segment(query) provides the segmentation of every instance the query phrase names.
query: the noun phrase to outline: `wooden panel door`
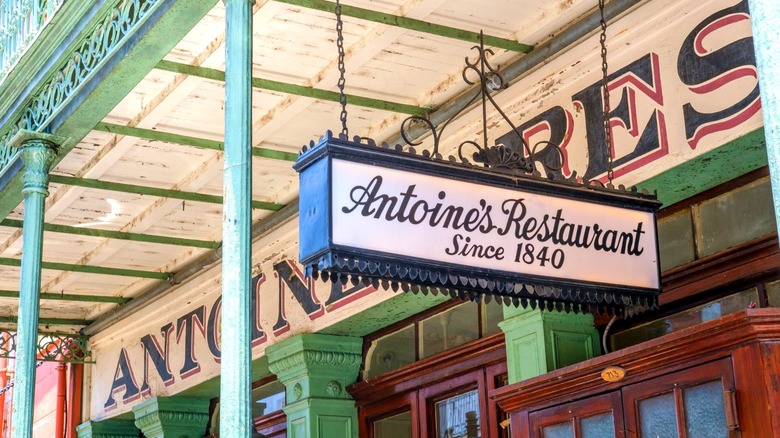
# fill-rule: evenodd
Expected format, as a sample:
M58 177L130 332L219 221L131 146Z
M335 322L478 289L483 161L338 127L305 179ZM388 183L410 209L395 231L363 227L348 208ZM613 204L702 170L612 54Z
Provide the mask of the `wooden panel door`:
M666 438L733 438L739 436L736 409L734 402L734 378L730 359L724 359L673 373L622 388L623 394L627 438L655 438L659 436Z
M530 438L624 438L622 399L619 390L609 393L533 412L529 414L530 432Z

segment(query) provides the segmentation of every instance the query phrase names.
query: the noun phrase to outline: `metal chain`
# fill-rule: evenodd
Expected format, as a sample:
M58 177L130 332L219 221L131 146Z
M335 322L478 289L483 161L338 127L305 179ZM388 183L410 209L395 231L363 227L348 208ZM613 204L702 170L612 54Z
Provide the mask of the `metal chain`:
M339 101L341 105L341 111L340 118L342 125L342 134L346 137L348 137L347 119L347 111L346 107L347 101L346 95L344 91L345 85L345 64L344 60L345 56L343 36L343 23L341 13L341 5L339 0L336 0L335 10L336 20L338 59L338 67L340 75L338 82L339 94Z
M13 388L15 384L15 379L10 382L4 387L0 389L0 395L1 395ZM40 367L44 362L45 361L38 361L36 365L36 368Z
M602 84L603 110L603 126L605 134L605 141L608 160L608 166L607 175L610 185L614 179L611 130L610 125L609 114L611 110L609 100L607 51L606 44L606 38L607 24L604 11L605 7L605 0L599 0L600 21L601 29L600 40L602 68Z

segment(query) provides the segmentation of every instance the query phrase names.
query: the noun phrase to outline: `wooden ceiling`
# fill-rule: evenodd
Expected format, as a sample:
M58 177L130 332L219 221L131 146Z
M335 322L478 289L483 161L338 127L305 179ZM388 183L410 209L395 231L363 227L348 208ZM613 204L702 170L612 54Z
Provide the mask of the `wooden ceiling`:
M41 330L76 331L112 314L120 305L154 291L175 289L169 278L216 252L221 239L222 141L226 127L224 123L224 6L220 1L200 22L54 169L47 206L42 283ZM293 216L298 192L297 175L290 166L301 146L329 129L338 131L340 109L335 92L338 78L335 21L333 13L296 5L297 0L257 1L254 16L253 166L254 218L259 227L283 209ZM474 55L474 42L344 16L349 134L370 137L380 141L397 139L400 122L410 114L435 114L470 88L461 78L465 57ZM597 0L344 0L344 14L372 18L365 10L377 12L376 17L400 16L446 27L442 34L457 35L456 29L500 38L512 50L496 48L490 62L497 67L511 65L526 56L516 42L541 47L589 14L597 13ZM7 328L18 306L19 267L3 266L0 273L0 319ZM22 204L11 213L0 228L0 259L20 259ZM448 128L459 141L482 134L477 111L466 112ZM507 91L505 101L527 93L518 82ZM596 30L591 25L586 35L594 36Z

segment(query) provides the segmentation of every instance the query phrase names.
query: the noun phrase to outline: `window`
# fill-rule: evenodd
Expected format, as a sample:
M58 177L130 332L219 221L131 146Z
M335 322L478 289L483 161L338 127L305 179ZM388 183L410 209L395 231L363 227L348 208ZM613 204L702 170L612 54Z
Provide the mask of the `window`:
M761 170L745 177L750 181L735 188L735 183L730 182L660 213L658 228L661 269L665 271L715 254L749 241L769 235L776 231L774 211L770 183L765 170Z
M286 405L285 386L273 376L252 383L252 413L255 430L260 438L286 438L286 417L282 409ZM213 399L208 430L212 436L219 436L219 422L220 408L219 399Z
M718 299L699 306L642 324L638 325L615 334L611 338L611 351L623 348L689 327L754 306L760 301L757 288L753 287L747 290Z
M370 346L363 365L363 379L370 379L421 360L452 349L481 338L501 332L497 324L503 319L502 305L493 302L487 303L462 302L458 300L453 300L435 308L367 337Z
M349 390L359 408L360 437L373 438L504 438L508 436L498 423L507 417L488 396L489 392L506 384L507 380L503 334L496 334L464 344L459 347L423 359L398 369L352 385Z

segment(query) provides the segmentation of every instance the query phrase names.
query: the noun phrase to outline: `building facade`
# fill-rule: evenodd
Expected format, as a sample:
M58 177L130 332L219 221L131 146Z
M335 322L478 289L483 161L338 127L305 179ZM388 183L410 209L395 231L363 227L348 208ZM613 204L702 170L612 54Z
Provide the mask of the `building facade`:
M780 260L773 189L774 88L759 81L773 74L771 26L780 23L768 0L611 0L600 8L597 1L473 3L451 0L334 3L315 1L186 0L26 1L0 2L4 30L0 114L0 290L0 321L14 342L6 342L6 356L15 357L13 416L7 436L40 436L39 414L45 407L34 379L38 359L72 362L65 418L56 428L65 437L208 436L430 438L689 436L767 437L780 434L778 382L780 307ZM535 157L560 159L554 176L648 189L663 203L656 220L662 290L656 308L638 313L569 312L398 290L396 286L341 283L306 274L298 255L308 209L299 211L298 175L292 168L302 147L342 123L343 134L453 155L481 141L500 143L521 153L525 142ZM479 84L470 68L481 30L495 73L491 105L484 111L473 98ZM361 230L346 231L379 242L402 237ZM605 58L600 49L601 18L607 23ZM608 141L604 124L604 83L608 91ZM527 264L555 263L539 252ZM432 252L445 243L419 237ZM615 266L597 266L602 273L617 275ZM435 130L423 133L423 117ZM564 263L586 263L570 255Z

